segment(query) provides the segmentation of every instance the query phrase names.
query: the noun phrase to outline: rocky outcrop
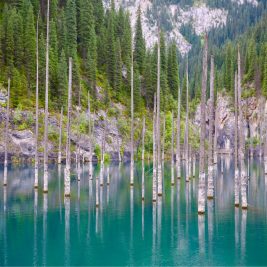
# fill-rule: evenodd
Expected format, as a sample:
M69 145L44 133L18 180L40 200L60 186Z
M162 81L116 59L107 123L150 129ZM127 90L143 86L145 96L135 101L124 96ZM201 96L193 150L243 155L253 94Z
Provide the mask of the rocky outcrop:
M217 126L218 132L218 147L223 150L230 152L234 146L234 125L235 121L233 99L229 96L219 94L217 98L216 119ZM264 117L266 102L263 98L250 97L242 100L243 122L243 129L246 139L250 138L255 139L261 140L263 143L263 130L265 126L265 122ZM200 106L198 106L195 115L194 119L194 123L198 126L200 126ZM209 110L207 107L207 112L206 117L207 133L208 135L209 114ZM255 148L257 152L258 147Z

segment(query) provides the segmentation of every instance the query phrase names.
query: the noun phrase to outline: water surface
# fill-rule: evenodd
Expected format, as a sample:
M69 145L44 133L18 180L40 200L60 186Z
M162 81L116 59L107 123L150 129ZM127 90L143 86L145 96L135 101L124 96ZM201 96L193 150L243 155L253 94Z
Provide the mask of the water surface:
M72 177L70 199L64 199L63 167L49 166L49 193L44 195L41 189L34 191L34 168L30 166L9 166L7 189L0 186L0 265L8 266L28 265L146 265L267 265L267 179L264 175L262 162L255 160L250 162L248 168L249 177L248 196L249 208L247 212L234 207L234 182L233 161L229 158L223 158L223 175L219 161L216 179L216 199L207 202L205 216L197 216L197 200L198 178L192 179L189 183L185 183L184 179L178 180L173 188L170 184L170 164L164 163L164 195L157 203L152 203L152 185L151 164L146 164L145 191L145 201L141 202L141 163L136 164L134 189L129 187L130 174L129 165L109 165L111 183L99 188L100 207L95 207L95 177L99 175L99 166L94 166L94 180L88 180L88 165L82 167L81 182L77 181L74 166ZM42 169L40 169L40 183L42 186ZM105 180L107 174L105 168Z

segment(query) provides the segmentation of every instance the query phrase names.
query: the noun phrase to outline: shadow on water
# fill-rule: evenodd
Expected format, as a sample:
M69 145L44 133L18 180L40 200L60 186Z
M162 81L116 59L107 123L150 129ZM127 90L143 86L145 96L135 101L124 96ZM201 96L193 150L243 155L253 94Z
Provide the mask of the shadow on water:
M130 172L129 165L125 164L105 166L102 170L99 165L93 166L93 175L91 178L89 165L82 166L81 178L79 182L74 167L71 174L71 198L64 198L64 166L49 166L49 194L43 194L41 189L33 189L34 179L34 168L30 166L9 166L7 187L0 187L0 265L8 266L15 265L66 265L223 265L267 265L266 251L267 243L267 176L264 175L263 162L256 160L247 161L247 174L249 178L248 193L249 210L243 210L234 207L234 174L232 158L224 156L218 160L215 177L215 199L207 201L206 214L200 217L197 212L198 175L186 184L184 176L184 165L182 169L182 180L175 179L175 185L171 187L171 164L166 162L164 168L164 194L156 203L152 202L152 163L145 163L145 198L142 202L142 163L136 163L134 188L129 186ZM103 186L97 178L102 171L103 177ZM40 169L40 184L42 184L42 169Z

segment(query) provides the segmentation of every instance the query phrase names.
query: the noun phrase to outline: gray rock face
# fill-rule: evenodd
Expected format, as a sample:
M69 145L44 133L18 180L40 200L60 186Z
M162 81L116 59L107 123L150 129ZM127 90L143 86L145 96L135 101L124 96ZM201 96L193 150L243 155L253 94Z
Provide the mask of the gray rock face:
M32 156L34 155L35 147L35 142L33 134L30 130L26 130L22 131L13 131L11 134L11 138L14 143L15 144L20 148L20 152L24 155L28 156Z
M218 132L218 148L228 151L231 151L234 147L234 127L235 119L233 101L229 96L223 96L219 93L217 100L216 116L216 120ZM264 127L264 112L266 103L264 99L260 98L253 97L242 100L243 122L241 126L246 138L257 138L262 140L263 136L260 134L262 129L260 129ZM194 119L194 123L198 126L200 126L200 106L198 106L195 115ZM209 113L209 109L207 108L206 120L207 130L208 135Z

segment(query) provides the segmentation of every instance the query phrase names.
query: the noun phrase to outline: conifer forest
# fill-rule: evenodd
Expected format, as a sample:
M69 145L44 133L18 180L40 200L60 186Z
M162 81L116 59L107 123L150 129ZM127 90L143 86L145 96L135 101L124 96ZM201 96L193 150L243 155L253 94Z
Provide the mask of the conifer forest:
M266 266L267 228L267 0L0 0L0 178L0 266L7 266L235 266Z

